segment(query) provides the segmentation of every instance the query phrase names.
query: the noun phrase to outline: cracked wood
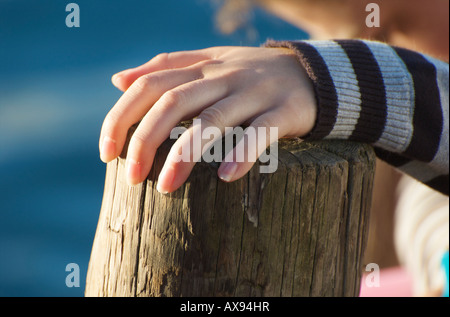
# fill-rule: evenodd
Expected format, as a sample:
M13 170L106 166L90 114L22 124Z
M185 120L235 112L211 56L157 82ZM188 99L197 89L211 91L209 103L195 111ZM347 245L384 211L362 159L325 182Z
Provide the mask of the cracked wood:
M127 186L124 175L126 151L120 157L107 165L104 195L87 275L85 296L358 296L363 254L367 239L368 221L375 161L372 149L368 146L356 143L342 142L299 143L293 140L280 140L278 171L272 174L260 174L257 164L245 178L228 184L217 178L217 166L202 162L197 164L186 184L172 194L162 195L156 191L156 180L172 141L168 140L158 151L153 168L144 184L132 187Z

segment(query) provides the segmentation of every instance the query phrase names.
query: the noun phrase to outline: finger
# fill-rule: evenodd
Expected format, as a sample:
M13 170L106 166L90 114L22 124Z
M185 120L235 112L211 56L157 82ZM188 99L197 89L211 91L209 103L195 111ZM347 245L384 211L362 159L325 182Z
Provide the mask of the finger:
M205 108L217 101L225 97L228 93L228 87L225 79L221 78L217 79L202 79L181 85L165 93L154 105L143 118L135 132L130 142L127 155L128 173L128 183L135 184L142 182L148 174L151 168L156 150L169 136L173 128L179 123L184 120L189 119L197 115Z
M181 68L187 67L210 58L207 50L198 50L194 51L186 51L170 53L163 53L156 56L146 63L137 67L122 71L113 75L111 79L113 84L120 90L124 91L130 87L135 80L144 75L155 72L165 70Z
M195 165L198 162L202 155L202 149L205 142L199 141L205 127L200 124L195 124L185 132L181 136L172 147L169 153L158 178L157 189L160 193L166 194L174 191L182 185L186 181ZM219 133L211 137L210 141L213 141L221 137L220 130L215 132Z
M157 72L139 77L121 97L107 115L104 121L101 132L100 141L100 152L101 158L104 162L108 162L114 159L120 154L124 144L128 130L132 125L142 119L142 118L152 106L165 92L185 83L195 80L202 76L198 69L188 68L169 70Z
M219 142L220 147L215 147L214 156L210 155L209 148L228 131L233 127L238 126L254 115L257 112L265 108L269 104L264 104L265 100L260 100L253 94L248 94L244 95L235 95L228 97L205 109L198 117L197 125L194 125L179 138L172 147L160 174L157 189L162 193L167 193L172 192L178 188L186 181L195 165L200 159L200 157L209 162L213 160L219 162L222 157L221 151L226 150L221 148L221 142ZM209 157L204 153L209 152Z
M218 171L218 175L224 182L232 182L242 177L249 172L257 160L266 150L273 143L286 134L286 130L283 126L283 121L278 111L270 111L262 115L253 121L249 127L245 131L244 136L236 145L232 152L227 154ZM276 160L275 162L271 161L270 164L275 163L275 169L277 166L277 158L272 156L269 160ZM278 151L274 151L276 155Z

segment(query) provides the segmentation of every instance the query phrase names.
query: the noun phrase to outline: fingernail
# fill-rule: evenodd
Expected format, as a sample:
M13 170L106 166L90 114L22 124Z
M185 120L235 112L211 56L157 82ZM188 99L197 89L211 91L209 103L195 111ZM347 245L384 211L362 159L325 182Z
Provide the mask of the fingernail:
M140 179L141 179L141 163L133 159L127 159L127 181L129 185L134 185L138 184Z
M101 160L106 163L107 162L111 160L110 158L114 156L116 151L116 141L107 136L103 139L101 147L100 156Z
M112 83L116 86L117 86L118 82L117 82L121 76L120 73L115 73L117 74L114 74L111 78Z
M157 191L163 194L165 194L169 193L170 188L172 185L174 179L175 173L174 169L171 167L167 168L163 168L158 178L157 187Z
M236 162L224 162L220 167L219 174L219 178L226 182L230 182L234 176L238 167Z

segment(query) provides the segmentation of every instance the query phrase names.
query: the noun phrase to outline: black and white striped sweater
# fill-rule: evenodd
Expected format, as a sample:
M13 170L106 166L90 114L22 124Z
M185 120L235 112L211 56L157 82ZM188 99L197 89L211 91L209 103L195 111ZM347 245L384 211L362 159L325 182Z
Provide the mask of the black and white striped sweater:
M353 40L331 40L329 41L267 41L265 47L284 47L292 49L297 55L300 62L305 68L313 83L318 105L318 118L313 130L304 140L330 139L345 139L373 144L378 157L433 188L448 195L449 189L449 64L423 54L373 41Z

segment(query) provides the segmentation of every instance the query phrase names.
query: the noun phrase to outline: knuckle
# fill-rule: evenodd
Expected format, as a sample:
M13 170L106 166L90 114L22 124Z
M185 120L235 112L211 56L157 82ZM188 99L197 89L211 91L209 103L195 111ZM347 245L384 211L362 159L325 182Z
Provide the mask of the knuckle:
M207 77L210 73L211 74L215 73L217 68L219 64L222 64L222 62L217 60L209 59L197 63L192 66L195 71L196 69L198 79L202 79Z
M136 79L132 86L133 86L133 89L138 90L143 90L147 89L147 88L149 84L149 76L145 75Z
M239 65L234 65L229 71L228 77L232 78L236 79L234 80L241 79L245 82L252 82L256 83L261 81L262 75L258 70L250 67L242 67Z
M153 58L154 62L158 63L159 64L163 66L161 67L168 67L169 65L169 53L164 52L157 55Z
M183 103L186 99L186 95L185 91L181 89L176 89L178 90L170 90L164 93L161 98L160 100L162 104L165 109L171 109Z
M210 107L205 109L204 109L199 116L203 123L209 126L225 127L225 123L226 121L224 112L219 108L217 107Z
M271 127L275 127L274 121L275 122L274 117L273 119L274 114L272 114L269 118L268 116L257 118L253 123L253 125L257 128L261 127L262 128L266 128L266 130Z
M139 131L135 131L130 141L130 148L132 148L134 152L135 153L139 155L143 152L146 147L150 146L149 141L150 143L149 139L146 134Z
M275 141L274 138L279 136L285 130L284 128L282 132L280 129L280 125L277 123L281 122L285 122L285 119L284 121L280 121L281 117L279 113L271 113L270 116L266 115L262 117L257 118L252 124L255 128L257 130L257 134L258 134L262 133L260 137L265 137L265 140L270 140ZM272 127L276 129L276 135L272 135L273 129L272 131ZM258 129L261 128L263 129Z
M104 121L104 125L110 129L119 128L122 126L122 122L121 117L122 119L122 114L120 111L113 109L111 109L106 116Z
M140 91L148 90L151 87L158 86L160 81L160 77L153 74L146 74L136 79L136 80L133 84L133 89Z

